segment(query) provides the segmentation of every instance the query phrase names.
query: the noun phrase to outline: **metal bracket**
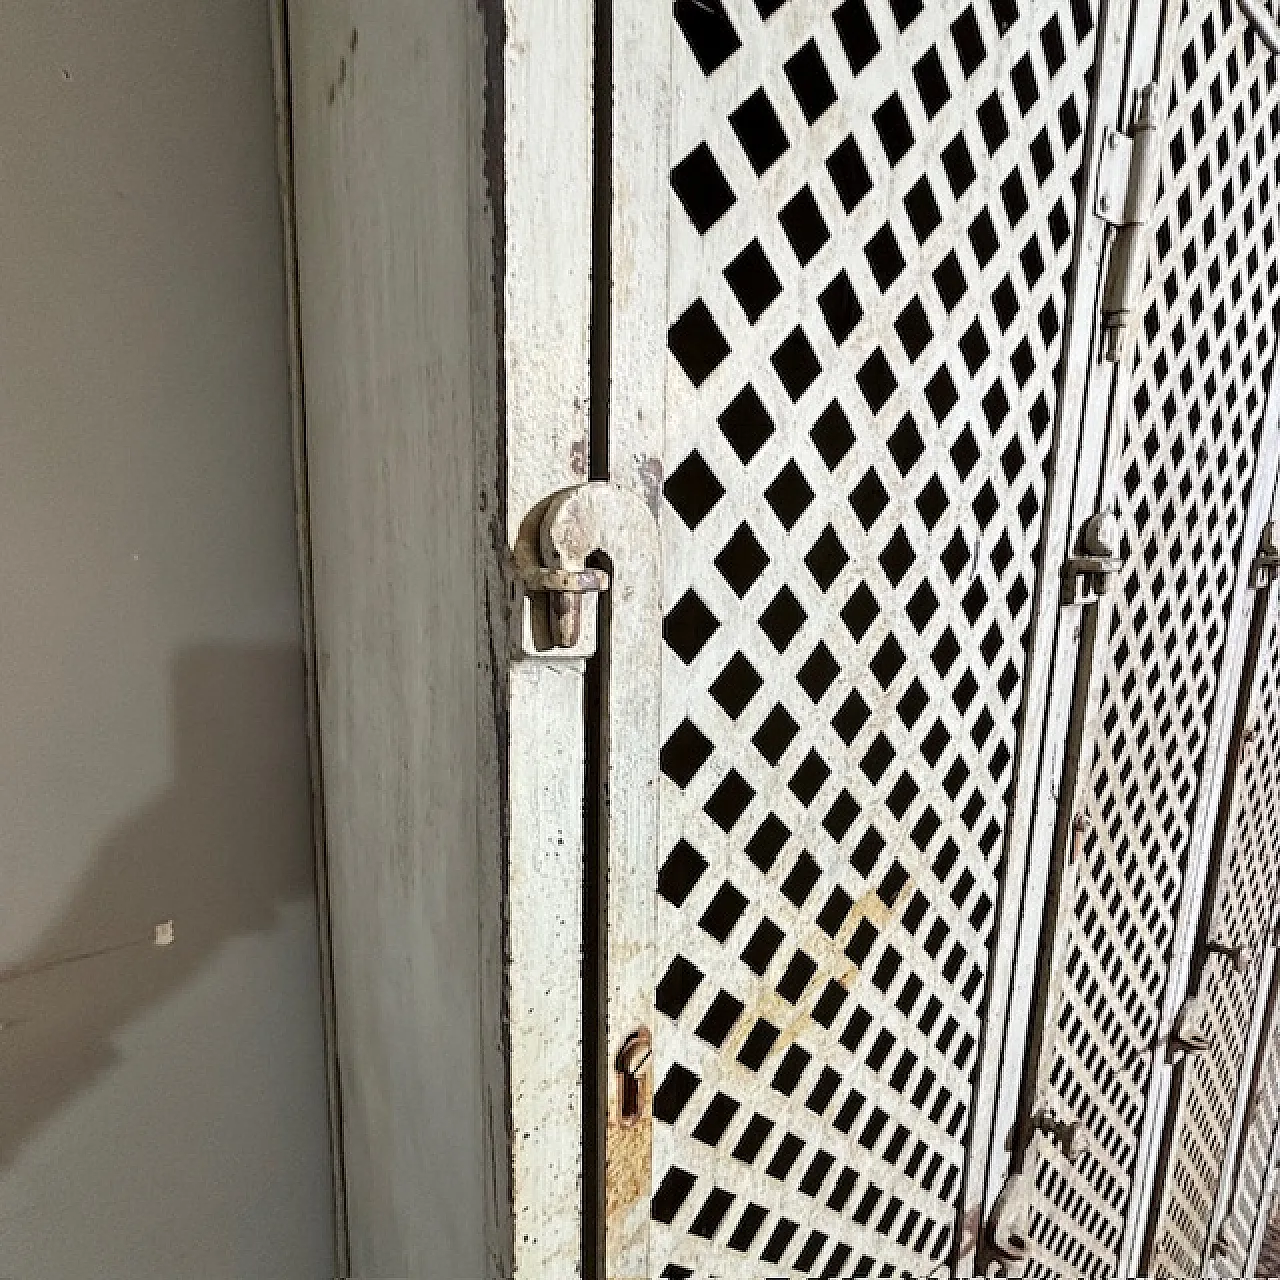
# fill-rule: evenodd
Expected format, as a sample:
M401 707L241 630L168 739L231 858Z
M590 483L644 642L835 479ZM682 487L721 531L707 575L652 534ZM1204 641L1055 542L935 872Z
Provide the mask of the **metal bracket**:
M1102 304L1103 349L1106 359L1114 363L1123 358L1144 283L1147 261L1147 229L1153 215L1157 196L1164 113L1160 86L1151 83L1138 92L1132 132L1127 136L1111 129L1106 133L1098 181L1097 214L1117 229Z
M1202 994L1188 998L1184 1003L1175 1021L1169 1040L1170 1051L1196 1055L1207 1052L1213 1045L1206 1029L1208 1017L1208 1006Z
M1060 1117L1048 1107L1042 1107L1033 1115L1032 1123L1035 1129L1048 1137L1058 1145L1069 1163L1075 1164L1088 1150L1087 1136L1083 1126L1078 1119L1065 1120Z
M1243 945L1231 945L1220 939L1212 939L1206 945L1205 950L1208 955L1219 955L1228 961L1235 973L1242 974L1248 969L1251 958L1251 951Z
M1011 1174L1002 1188L993 1207L987 1233L990 1257L983 1273L989 1277L1023 1277L1027 1272L1031 1255L1031 1224L1034 1178L1028 1171Z
M1124 565L1119 556L1120 536L1118 522L1113 512L1105 512L1092 516L1084 525L1077 541L1079 553L1068 558L1063 567L1063 606L1071 606L1096 603L1109 592L1113 576Z
M1264 529L1259 550L1252 563L1251 570L1251 585L1256 590L1262 590L1271 586L1280 576L1280 549L1277 545L1276 538L1277 531L1275 522L1268 522Z

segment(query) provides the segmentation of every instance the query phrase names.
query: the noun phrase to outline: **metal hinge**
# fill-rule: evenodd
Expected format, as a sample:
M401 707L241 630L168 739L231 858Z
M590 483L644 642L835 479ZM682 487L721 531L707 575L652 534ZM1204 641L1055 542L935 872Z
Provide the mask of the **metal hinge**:
M1118 362L1124 354L1144 282L1147 263L1147 229L1153 217L1157 193L1164 112L1160 86L1151 83L1138 92L1132 133L1126 134L1112 128L1106 130L1098 177L1095 213L1116 230L1102 306L1104 354L1109 361Z
M1114 512L1102 512L1087 520L1077 540L1078 552L1068 558L1063 567L1063 604L1067 606L1095 603L1109 591L1112 579L1123 563L1119 556L1120 538L1118 522Z
M1277 528L1274 522L1268 522L1264 529L1259 550L1253 561L1251 568L1251 583L1254 589L1260 590L1270 587L1280 576L1280 549L1276 543Z

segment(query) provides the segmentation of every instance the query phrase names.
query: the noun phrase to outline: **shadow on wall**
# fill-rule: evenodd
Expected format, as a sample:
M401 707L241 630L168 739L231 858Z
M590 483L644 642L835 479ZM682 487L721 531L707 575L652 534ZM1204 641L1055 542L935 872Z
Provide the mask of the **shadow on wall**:
M62 913L26 953L0 972L0 1167L8 1168L25 1142L120 1059L114 1039L132 1021L191 982L222 946L235 937L274 929L282 905L315 893L309 843L299 840L299 752L298 735L305 720L302 654L292 647L263 650L207 646L182 652L173 665L171 695L174 777L163 796L116 831L99 849ZM158 948L152 939L155 925L170 920L176 925L173 944Z

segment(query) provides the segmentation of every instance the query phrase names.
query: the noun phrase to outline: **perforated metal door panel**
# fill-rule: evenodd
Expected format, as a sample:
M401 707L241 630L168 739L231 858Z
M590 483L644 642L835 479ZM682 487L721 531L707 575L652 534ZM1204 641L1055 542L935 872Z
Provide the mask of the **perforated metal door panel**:
M1206 1027L1210 1050L1186 1062L1173 1112L1176 1129L1156 1204L1150 1273L1167 1277L1198 1274L1202 1268L1210 1225L1221 1182L1233 1180L1233 1171L1224 1164L1234 1109L1248 1103L1247 1044L1263 977L1271 972L1264 962L1276 913L1280 866L1280 628L1267 624L1257 696L1248 710L1249 735L1242 745L1231 820L1207 933L1208 939L1248 949L1242 973L1217 954L1205 957L1202 990L1208 1016ZM1244 1181L1255 1189L1251 1197L1245 1188L1239 1210L1251 1221L1257 1213L1256 1169Z
M1263 1047L1256 1093L1246 1114L1237 1184L1219 1234L1219 1245L1213 1260L1217 1274L1226 1277L1248 1275L1248 1258L1255 1231L1260 1227L1259 1215L1271 1212L1265 1194L1276 1153L1277 1127L1280 1123L1280 1025L1273 1025Z
M953 1248L1037 571L1095 42L1095 12L1087 0L928 5L919 0L678 0L675 74L671 352L665 491L664 858L660 878L653 1271L665 1276L941 1274Z
M1280 1215L1268 1222L1259 1258L1257 1274L1261 1277L1280 1277Z
M1037 1175L1034 1274L1114 1275L1120 1259L1191 832L1242 547L1269 381L1280 287L1280 202L1276 200L1277 106L1275 71L1230 4L1197 5L1181 28L1172 86L1151 259L1136 338L1136 373L1116 474L1126 563L1115 586L1085 809L1091 825L1068 926L1072 930L1049 1102L1062 1114L1080 1118L1089 1137L1089 1150L1074 1166L1048 1145Z

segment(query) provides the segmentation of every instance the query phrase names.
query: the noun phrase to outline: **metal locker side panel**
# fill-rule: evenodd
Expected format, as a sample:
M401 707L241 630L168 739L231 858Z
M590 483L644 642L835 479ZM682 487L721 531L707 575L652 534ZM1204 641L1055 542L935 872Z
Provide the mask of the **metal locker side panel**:
M291 0L286 5L306 428L305 488L313 570L338 1083L352 1275L511 1275L513 1248L504 975L507 702L501 495L519 490L500 473L503 375L519 412L563 420L574 392L571 344L561 343L556 377L523 380L502 355L506 343L528 356L538 300L572 316L572 285L529 296L527 258L541 252L527 163L503 164L503 88L520 104L533 76L501 71L501 6L410 0ZM578 46L561 5L539 5L548 40L570 66ZM572 246L572 165L553 152L561 174L553 240ZM535 41L530 52L573 100L571 75ZM544 103L564 147L572 154L576 131ZM525 156L534 145L517 119L510 129Z
M943 1273L957 1247L959 1203L1023 699L1055 423L1060 375L1097 39L1097 13L1090 3L926 5L914 0L682 1L675 6L670 365L662 522L665 584L663 819L658 917L653 1274L659 1275Z
M1200 782L1214 757L1222 697L1232 700L1231 678L1219 689L1255 489L1278 298L1272 75L1234 11L1212 4L1186 18L1178 34L1147 284L1139 308L1132 396L1113 473L1127 561L1114 591L1083 815L1088 823L1069 926L1065 985L1046 1105L1082 1123L1086 1152L1074 1165L1055 1147L1039 1162L1033 1232L1037 1257L1032 1274L1107 1274L1119 1268L1142 1210L1141 1179L1155 1116L1150 1113L1178 923L1185 916L1184 875L1195 856L1193 832L1201 829Z

